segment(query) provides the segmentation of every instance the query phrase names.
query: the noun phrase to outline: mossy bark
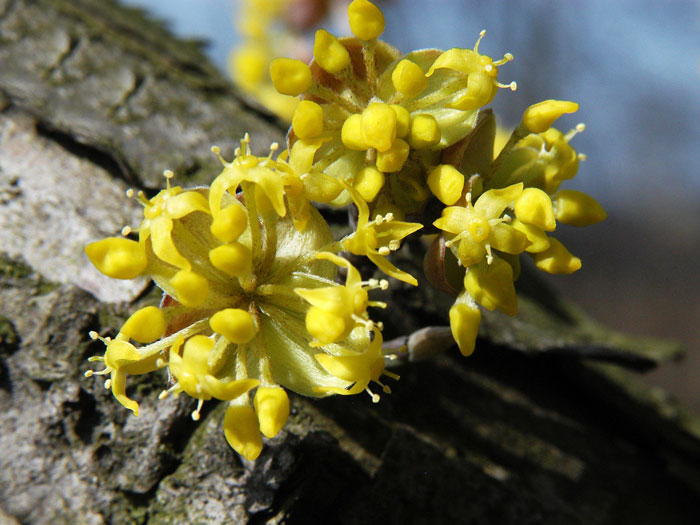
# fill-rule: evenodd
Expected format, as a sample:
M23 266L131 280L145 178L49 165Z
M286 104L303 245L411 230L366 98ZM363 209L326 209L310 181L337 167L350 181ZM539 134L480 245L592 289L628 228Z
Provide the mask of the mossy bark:
M280 436L267 441L261 457L254 463L243 461L227 446L221 427L223 405L208 402L198 424L189 418L194 403L184 397L156 401L165 378L135 377L130 390L142 406L138 419L114 401L100 383L83 377L89 356L100 353L101 345L87 339L89 329L113 334L133 305L157 301L157 294L143 282L117 288L91 270L80 249L85 242L115 233L138 213L121 195L127 185L148 190L160 187L162 169L173 169L181 185L210 181L219 168L208 147L218 143L228 154L247 130L259 152L284 136L278 121L249 105L205 59L196 43L178 41L139 12L105 0L0 0L0 252L0 488L0 522L15 523L574 523L690 523L696 517L700 483L700 421L662 393L639 383L636 373L679 355L675 345L615 335L548 291L530 275L521 278L521 313L515 320L498 314L486 314L475 355L462 359L439 327L411 340L412 350L396 369L402 378L377 406L367 396L336 397L318 401L292 396L291 419ZM387 293L386 338L402 343L408 334L427 325L444 326L450 299L424 286L414 288L394 282ZM422 246L416 241L402 249L400 265L419 272ZM444 347L444 352L422 363L411 360Z

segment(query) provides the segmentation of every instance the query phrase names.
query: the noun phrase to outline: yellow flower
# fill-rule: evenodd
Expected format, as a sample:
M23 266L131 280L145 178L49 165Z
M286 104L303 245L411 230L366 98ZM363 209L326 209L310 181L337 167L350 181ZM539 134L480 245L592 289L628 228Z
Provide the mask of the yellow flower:
M375 403L379 401L380 396L369 389L369 383L374 382L381 386L385 393L390 393L391 389L379 380L382 374L398 379L397 375L384 370L385 358L382 352L382 344L383 340L381 334L378 330L373 330L374 338L364 353L343 348L335 348L336 354L319 353L314 356L330 373L353 384L350 388L343 389L336 387L316 387L319 392L331 392L342 395L353 395L365 391L370 395Z
M402 239L422 228L421 224L394 220L392 213L384 216L379 215L373 220L369 221L369 207L357 191L346 184L342 184L351 196L358 209L358 217L356 231L341 241L344 248L354 254L367 256L378 268L388 275L413 285L417 286L417 280L409 274L397 268L385 258L393 251L398 250Z
M367 316L366 306L386 306L368 299L367 290L387 287L388 282L362 281L358 271L346 260L328 252L341 250L323 217L311 206L304 208L303 229L288 208L305 194L301 173L318 145L309 145L293 151L290 162L252 156L247 136L233 161L224 163L223 172L207 187L191 190L169 187L152 199L144 199L144 219L139 230L140 242L118 239L87 248L99 269L123 278L135 268L150 275L165 294L160 308L147 307L131 315L115 340L102 339L108 347L102 359L107 367L97 374L112 374L109 383L117 400L136 413L139 405L125 394L127 374L142 374L167 366L176 383L161 395L184 393L200 401L192 417L197 420L203 401L214 398L231 402L223 425L227 441L242 455L253 460L261 450L261 432L268 437L278 433L289 413L285 387L303 395L318 397L349 389L353 383L331 373L314 357L320 345L339 343L361 353L367 350L371 340L353 334L353 328L379 329ZM331 340L319 326L318 318L339 320L343 325ZM334 281L338 265L348 269L347 283L341 286ZM253 408L247 392L257 387ZM137 348L129 339L144 345Z
M477 264L486 256L492 261L491 249L512 254L519 254L525 250L529 242L526 236L507 222L513 218L502 214L522 195L523 184L515 184L503 189L492 189L481 194L473 206L469 195L465 206L452 206L444 209L441 217L432 224L451 235L446 246L451 247L456 245L456 255L463 266L467 267Z
M363 282L357 269L347 260L330 253L321 252L316 255L317 259L329 260L338 266L347 268L347 278L344 286L334 286L309 289L301 288L294 289L295 293L309 302L312 306L306 314L306 327L309 333L315 337L315 341L310 344L314 346L329 344L346 338L356 326L374 326L368 319L366 311L368 306L386 307L385 303L369 302L367 290L377 288L387 289L388 285L386 281L373 281Z

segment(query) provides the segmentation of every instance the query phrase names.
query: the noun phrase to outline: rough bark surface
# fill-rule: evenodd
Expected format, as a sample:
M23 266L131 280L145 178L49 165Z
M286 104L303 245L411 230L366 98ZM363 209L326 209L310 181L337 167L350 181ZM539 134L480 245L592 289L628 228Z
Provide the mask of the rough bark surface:
M124 188L158 188L162 169L174 169L181 184L195 184L215 176L218 162L208 151L212 143L230 150L245 130L263 147L284 136L276 121L246 104L205 60L196 44L175 40L161 26L108 0L0 0L0 261L0 523L499 523L633 524L696 522L700 480L700 421L659 391L639 384L634 374L679 355L674 344L635 339L610 332L540 286L522 286L519 318L486 315L475 355L464 360L454 348L420 363L409 361L449 346L443 330L434 327L411 338L412 352L397 369L402 378L377 406L364 396L313 401L293 396L291 418L281 435L267 442L261 457L253 463L241 460L226 444L221 428L223 406L208 402L198 424L188 417L194 405L183 398L156 401L164 379L133 378L133 395L141 403L141 415L135 419L95 380L84 378L87 357L101 352L100 345L88 340L87 331L114 332L133 306L158 300L145 283L115 285L92 270L81 246L136 222L136 211L123 196ZM403 343L406 335L428 324L444 325L449 298L394 283L385 299L394 304L392 317L385 319L387 338ZM420 266L418 247L409 243L400 255L403 267Z

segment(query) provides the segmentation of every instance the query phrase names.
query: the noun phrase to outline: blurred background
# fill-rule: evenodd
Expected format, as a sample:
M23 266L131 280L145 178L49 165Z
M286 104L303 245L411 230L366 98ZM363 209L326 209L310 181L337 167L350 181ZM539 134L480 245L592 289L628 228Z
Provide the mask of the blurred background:
M566 187L587 192L604 205L610 217L601 224L580 230L563 226L556 236L583 261L583 269L571 276L549 276L551 284L599 320L622 331L680 340L688 352L684 362L670 364L645 376L647 381L664 387L700 413L700 92L700 2L688 0L617 0L558 1L552 0L427 0L377 0L387 19L387 28L382 38L404 52L422 48L473 47L480 30L488 30L479 50L495 59L510 51L516 60L500 68L499 81L519 83L517 92L503 90L492 104L504 127L517 125L527 105L550 98L578 101L582 107L576 115L561 118L557 126L564 131L584 121L588 128L571 143L589 157ZM240 42L240 4L231 0L125 0L126 4L142 7L167 22L175 34L208 41L208 53L214 63L227 72L229 52ZM344 1L330 1L327 16L318 24L338 35L348 35ZM299 10L324 3L319 0L297 0ZM304 30L310 47L315 27ZM266 4L247 0L246 4Z

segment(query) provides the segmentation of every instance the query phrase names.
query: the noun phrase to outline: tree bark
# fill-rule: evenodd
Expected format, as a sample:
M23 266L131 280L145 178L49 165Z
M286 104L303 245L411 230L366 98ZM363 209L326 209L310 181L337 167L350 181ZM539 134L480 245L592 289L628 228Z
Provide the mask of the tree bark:
M474 356L462 359L443 331L450 299L422 284L416 289L394 282L386 295L385 339L411 347L396 369L402 378L377 406L366 395L312 400L292 395L292 414L283 432L267 443L257 462L242 461L227 445L221 427L224 406L208 401L198 423L191 421L192 402L182 398L157 401L164 378L134 377L134 395L141 403L141 415L136 419L93 379L84 378L88 357L103 350L86 336L89 330L110 334L136 306L156 302L158 292L144 282L115 285L90 267L81 246L137 222L138 209L122 195L126 187L153 189L162 185L161 171L173 168L179 185L196 185L212 179L221 167L208 148L218 143L229 156L246 130L260 153L285 135L280 123L237 93L204 58L198 44L174 39L160 24L108 0L0 0L0 407L0 523L513 523L620 524L696 522L700 487L700 421L660 391L641 384L637 373L680 355L676 345L612 333L551 292L531 274L520 279L520 316L486 314ZM421 241L414 241L399 252L400 266L420 271Z

